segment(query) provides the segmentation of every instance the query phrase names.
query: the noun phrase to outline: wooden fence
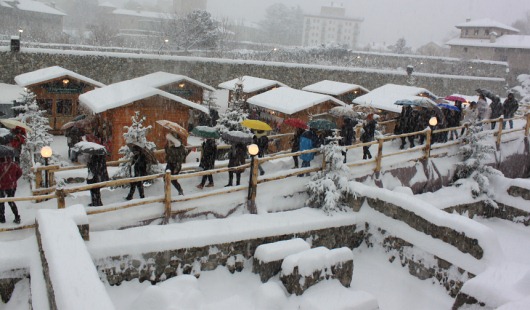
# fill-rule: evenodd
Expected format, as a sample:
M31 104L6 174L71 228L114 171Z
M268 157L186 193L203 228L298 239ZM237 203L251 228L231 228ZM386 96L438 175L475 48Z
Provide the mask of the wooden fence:
M168 172L140 177L129 178L67 188L57 188L53 186L46 189L38 189L39 194L29 197L20 197L0 198L0 202L19 201L40 201L52 199L56 199L58 209L66 208L66 198L71 194L97 188L115 187L126 185L135 182L162 179L164 183L164 196L156 198L146 198L138 201L119 203L115 206L102 208L88 208L87 215L110 212L148 204L160 203L164 205L163 223L167 223L171 216L186 212L193 209L172 209L172 203L194 200L241 191L248 190L247 203L250 212L255 212L254 200L258 184L318 171L325 169L326 163L323 157L319 166L294 170L275 177L262 177L258 179L257 169L251 169L254 173L250 176L249 185L243 185L231 187L225 189L174 198L171 194L171 181L199 177L204 175L224 173L250 167L250 165L256 166L265 162L308 153L320 153L319 148L291 153L278 153L262 158L252 157L250 163L241 166L229 168L225 164L215 169L198 172L191 172L184 170L180 175L172 175ZM463 143L461 138L451 142L436 144L431 143L433 134L447 132L454 130L468 129L468 125L462 126L431 131L429 128L422 131L397 135L383 136L371 142L354 144L345 148L349 150L366 146L377 145L377 155L372 159L347 164L350 168L363 165L375 163L374 173L381 171L383 158L420 151L422 156L415 158L410 158L406 161L430 158L432 149L447 148L454 145ZM485 135L493 134L496 138L496 146L500 149L502 134L521 132L528 138L530 129L530 113L524 116L516 117L511 120L525 119L526 123L523 128L503 129L504 118L482 121L484 127L496 121L497 125L495 131L484 131ZM383 154L384 142L416 135L425 135L424 144L416 147L389 153ZM52 180L56 172L87 168L80 164L79 166L65 167L51 166L34 168L35 174L39 176L42 172L49 173L49 179ZM35 225L24 225L11 228L0 228L1 232L33 228ZM119 165L122 161L109 162L109 166Z

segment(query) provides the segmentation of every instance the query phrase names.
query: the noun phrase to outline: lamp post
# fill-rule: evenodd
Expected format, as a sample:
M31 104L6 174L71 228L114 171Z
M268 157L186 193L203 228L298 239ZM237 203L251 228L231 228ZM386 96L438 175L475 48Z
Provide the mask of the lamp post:
M22 39L23 29L21 28L18 29L19 35L19 40L21 40Z
M161 51L165 44L166 46L169 41L170 40L166 38L165 40L164 38L164 42L160 47L158 51L158 54L161 54Z
M255 201L256 196L257 182L258 175L257 172L258 171L257 166L258 165L256 156L259 152L259 148L256 144L252 144L247 147L248 152L251 157L250 171L249 184L247 202L247 208L252 215L257 213Z
M52 155L53 152L51 147L49 146L44 146L43 148L42 146L40 153L43 158L44 158L45 162L45 166L48 166L48 160ZM49 186L48 174L48 170L45 170L45 187L48 188Z

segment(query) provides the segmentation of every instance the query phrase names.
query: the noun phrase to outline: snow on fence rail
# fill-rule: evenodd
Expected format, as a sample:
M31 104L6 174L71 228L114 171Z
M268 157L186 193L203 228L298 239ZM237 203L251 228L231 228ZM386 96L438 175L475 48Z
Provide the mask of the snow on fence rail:
M187 178L198 177L205 175L223 173L249 167L250 163L241 166L228 168L224 167L206 171L173 175L168 172L164 173L140 177L127 178L80 186L65 188L52 188L36 190L37 195L26 197L18 197L0 198L0 202L19 201L41 201L51 199L57 199L57 205L59 209L65 208L67 195L96 188L113 187L125 185L135 182L159 179L164 179L164 196L142 199L141 201L125 202L112 204L87 211L88 215L109 212L148 204L159 203L164 203L164 223L168 222L171 216L187 212L195 208L180 209L171 207L173 203L182 202L247 190L262 183L284 179L290 177L318 171L325 169L326 163L323 157L321 165L309 168L295 169L277 176L269 177L262 177L254 176L255 180L249 181L249 185L243 185L201 193L175 198L171 197L171 181ZM359 143L346 147L347 150L377 144L378 148L377 155L372 159L347 164L349 168L375 163L374 173L381 171L383 158L408 153L423 151L422 156L406 160L408 161L436 157L430 154L432 149L440 149L463 143L462 140L440 144L433 147L430 139L433 134L468 128L468 124L462 126L432 131L428 129L422 131L397 135L383 136L371 142ZM425 135L425 145L405 150L383 154L384 142L414 135ZM497 122L497 126L494 132L489 130L482 133L486 135L492 134L497 137L496 142L499 149L502 135L515 132L522 132L528 138L530 130L530 113L523 116L513 118L513 120L520 119L526 119L525 127L508 130L502 128L503 121L510 120L501 118L481 121L482 125ZM291 153L282 153L262 158L255 157L256 165L269 161L311 153L320 153L319 148ZM54 176L55 172L86 168L86 166L67 167L63 168L55 166L33 168L37 175L44 171ZM8 228L0 228L0 232L34 228L36 225L25 225ZM118 165L121 161L109 162L109 165ZM249 208L250 212L256 211Z

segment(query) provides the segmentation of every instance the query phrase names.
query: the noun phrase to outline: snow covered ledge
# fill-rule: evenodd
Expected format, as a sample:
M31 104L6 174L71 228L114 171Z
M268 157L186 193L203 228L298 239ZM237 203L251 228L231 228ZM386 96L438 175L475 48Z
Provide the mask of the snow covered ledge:
M115 308L101 281L87 249L74 220L87 223L83 207L79 205L62 210L39 210L37 216L36 235L47 288L49 305L51 310L85 309L89 310L94 309L103 310Z

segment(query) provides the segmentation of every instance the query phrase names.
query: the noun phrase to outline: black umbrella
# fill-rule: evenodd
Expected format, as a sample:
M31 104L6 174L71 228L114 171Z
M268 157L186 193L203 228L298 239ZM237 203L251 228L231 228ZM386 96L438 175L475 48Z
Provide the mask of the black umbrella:
M145 155L148 164L158 164L158 159L157 161L156 157L152 151L148 149L140 143L134 142L132 143L128 143L127 145L131 150L132 151L137 150L143 154Z
M5 145L0 145L0 157L13 157L15 156L15 152L13 148Z
M252 143L253 134L246 133L239 131L228 131L223 133L222 134L222 139L230 143L242 143L247 144Z

